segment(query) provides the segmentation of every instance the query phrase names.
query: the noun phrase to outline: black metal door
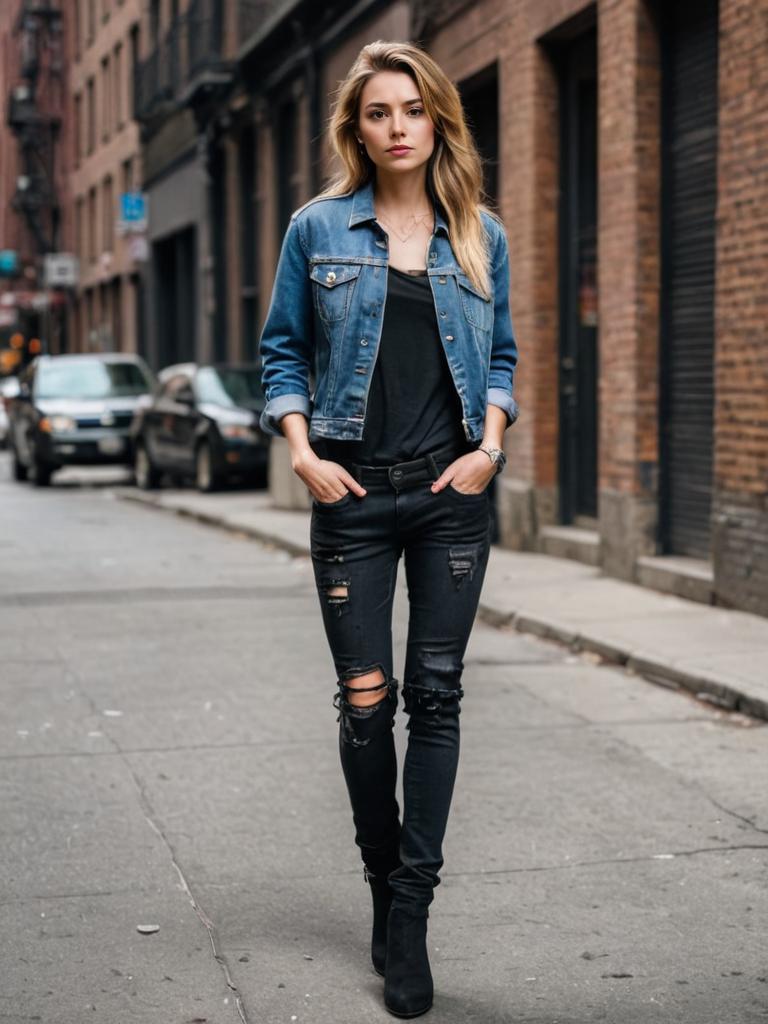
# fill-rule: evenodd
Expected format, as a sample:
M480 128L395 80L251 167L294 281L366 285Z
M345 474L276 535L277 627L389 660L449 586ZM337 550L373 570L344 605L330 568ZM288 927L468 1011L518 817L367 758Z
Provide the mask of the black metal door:
M594 518L597 514L597 248L597 42L596 31L589 31L569 46L562 56L561 71L560 283L560 428L559 432L561 516L563 523L572 523L581 517Z
M717 54L718 6L713 0L686 0L662 6L663 80L662 306L661 311L661 515L662 547L668 552L703 558L709 556L713 434L714 368L715 217L717 189Z
M194 360L196 349L196 259L195 228L188 228L154 244L154 265L155 271L158 368L177 362Z

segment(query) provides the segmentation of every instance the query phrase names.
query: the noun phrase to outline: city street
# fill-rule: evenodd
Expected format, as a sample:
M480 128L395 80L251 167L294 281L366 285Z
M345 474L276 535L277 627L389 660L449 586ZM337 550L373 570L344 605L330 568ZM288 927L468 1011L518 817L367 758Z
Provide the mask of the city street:
M334 675L323 635L309 561L173 514L118 500L113 488L126 482L122 471L63 471L46 490L12 483L7 451L0 454L0 914L0 1023L125 1024L357 1024L389 1020L369 957L370 906L338 759ZM445 849L445 867L430 915L429 942L436 996L428 1021L443 1024L749 1024L768 1021L766 918L768 911L768 723L723 711L556 644L477 623L465 661L461 765ZM405 602L398 594L396 665L402 673ZM401 702L396 731L401 758L407 736Z

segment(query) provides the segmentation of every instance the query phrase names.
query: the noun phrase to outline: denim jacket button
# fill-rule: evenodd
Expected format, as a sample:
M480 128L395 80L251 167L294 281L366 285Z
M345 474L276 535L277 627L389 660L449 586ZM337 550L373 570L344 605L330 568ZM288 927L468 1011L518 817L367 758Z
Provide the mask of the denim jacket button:
M331 271L326 274L326 281L330 283L332 283L336 280L336 276L335 272Z
M445 338L446 341L450 342L454 340L454 336L450 335L446 335Z
M360 345L362 346L366 346L369 344L368 343L367 339L364 338L360 340Z

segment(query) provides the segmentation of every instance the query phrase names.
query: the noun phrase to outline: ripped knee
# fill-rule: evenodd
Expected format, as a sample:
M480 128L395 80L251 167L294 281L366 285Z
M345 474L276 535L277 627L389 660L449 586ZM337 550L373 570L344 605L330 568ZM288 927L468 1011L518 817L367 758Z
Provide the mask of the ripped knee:
M406 681L403 687L404 707L410 718L406 728L410 729L414 721L422 721L433 724L446 719L458 717L461 711L461 700L464 694L461 684L463 665L461 660L456 654L449 651L438 651L424 650L419 653L417 669L413 676Z
M377 667L374 670L353 675L345 674L339 685L346 689L349 702L356 706L369 706L378 702L386 695L387 682L382 669Z
M338 683L338 690L332 702L339 712L337 719L340 723L342 741L356 747L366 746L374 737L392 729L397 705L398 682L393 678L387 678L380 665L369 669L351 670L343 674Z

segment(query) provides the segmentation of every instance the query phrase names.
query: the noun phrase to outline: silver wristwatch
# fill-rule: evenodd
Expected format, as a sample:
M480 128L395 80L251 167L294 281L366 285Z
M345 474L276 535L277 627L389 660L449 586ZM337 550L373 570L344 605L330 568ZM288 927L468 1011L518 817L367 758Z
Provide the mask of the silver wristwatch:
M489 459L494 465L497 473L502 471L506 463L506 456L501 448L487 447L480 445L477 449L488 455Z

